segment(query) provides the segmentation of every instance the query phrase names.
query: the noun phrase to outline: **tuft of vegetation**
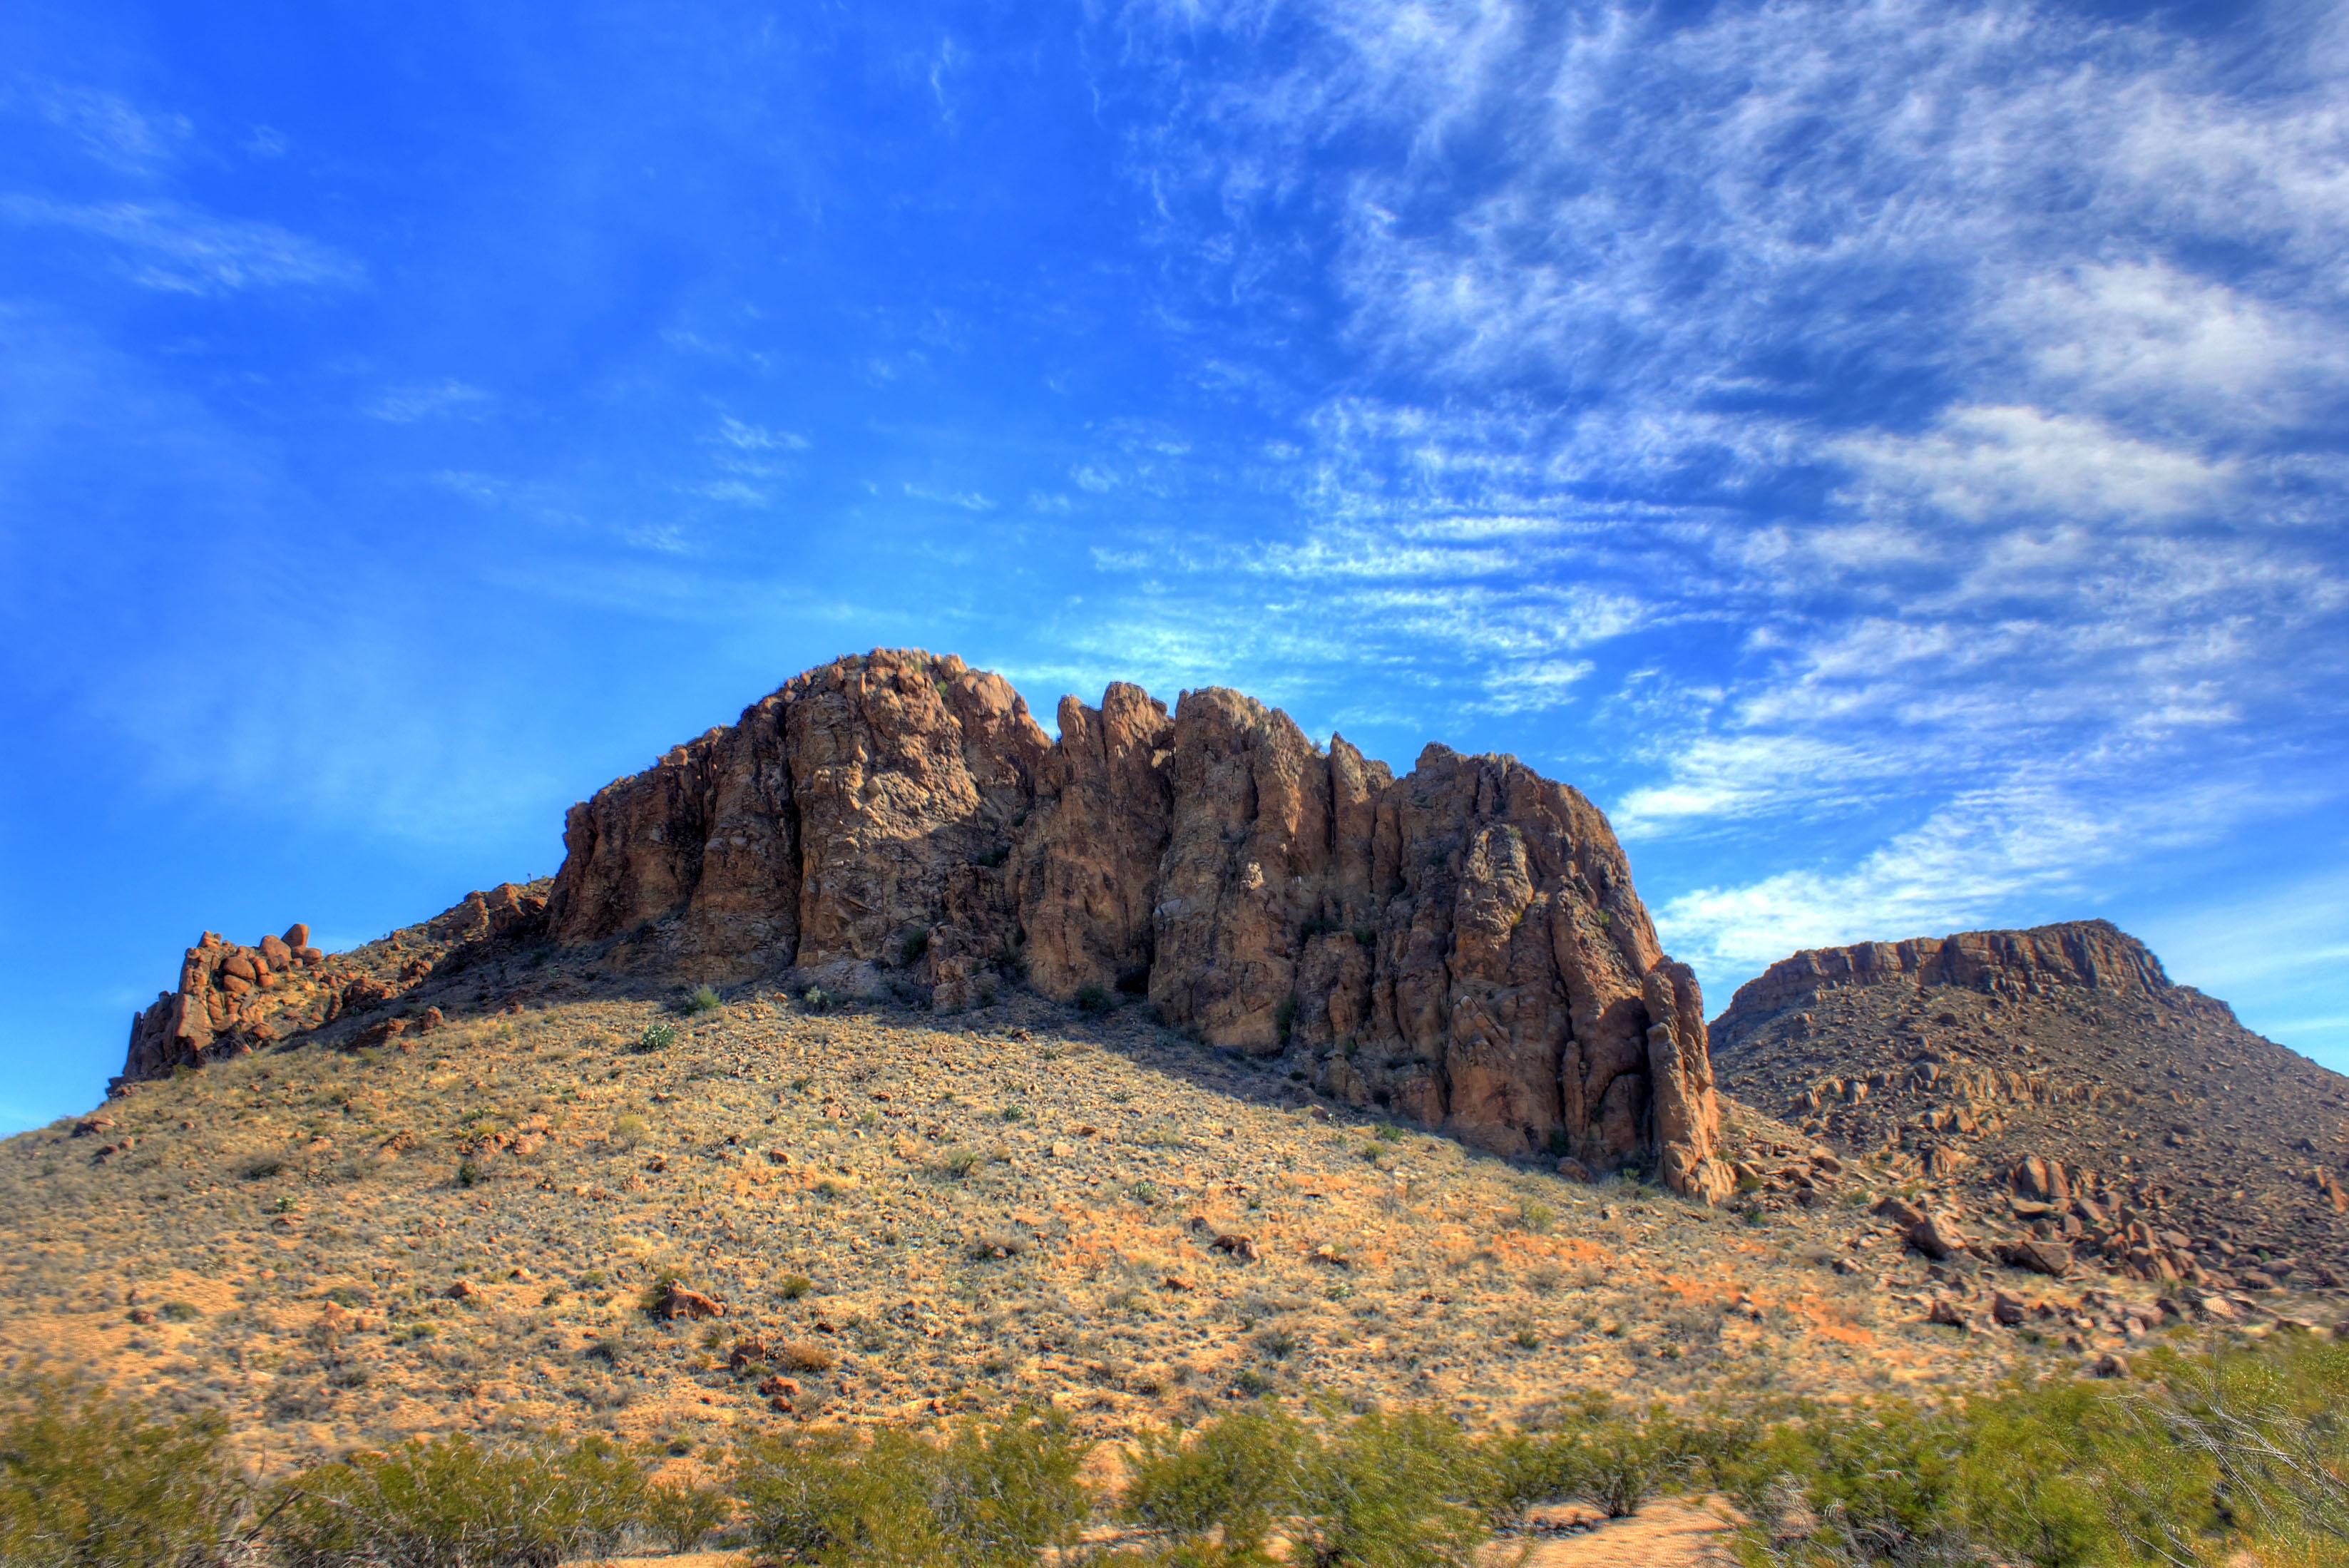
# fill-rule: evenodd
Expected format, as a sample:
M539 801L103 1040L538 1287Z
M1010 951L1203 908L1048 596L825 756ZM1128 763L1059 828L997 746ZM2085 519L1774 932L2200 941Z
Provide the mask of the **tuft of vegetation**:
M884 1431L866 1445L840 1433L750 1439L738 1446L732 1480L750 1542L766 1553L823 1564L937 1564L961 1568L1030 1568L1046 1552L1067 1560L1092 1503L1078 1475L1089 1444L1061 1413L1014 1410L993 1422L968 1421L936 1443L902 1431Z
M642 1517L647 1531L676 1554L694 1552L708 1536L725 1523L732 1511L731 1499L722 1488L677 1481L661 1481L646 1488Z
M676 1026L664 1021L648 1024L640 1034L635 1047L636 1054L648 1054L666 1049L676 1042L677 1036Z
M648 1125L643 1117L633 1114L623 1114L613 1121L610 1130L610 1141L623 1151L631 1151L641 1146L648 1133Z
M88 1384L32 1377L0 1389L0 1562L20 1568L193 1568L228 1561L242 1544L251 1500L246 1483L225 1450L226 1425L216 1415L154 1418L137 1404Z
M593 1439L565 1449L524 1443L493 1445L460 1433L438 1439L415 1439L387 1452L360 1454L312 1468L282 1484L270 1512L276 1560L289 1568L370 1568L377 1563L454 1568L474 1564L552 1565L568 1557L609 1555L644 1511L642 1475L609 1444Z
M704 984L696 988L682 1003L680 1009L688 1017L721 1010L724 1004L722 998L713 986Z
M903 966L911 967L919 962L926 953L931 940L927 929L910 932L903 938L900 948L900 960Z
M1110 1011L1115 1005L1115 999L1111 992L1097 983L1088 983L1078 991L1074 998L1074 1005L1080 1012L1088 1016L1096 1016Z
M808 1295L813 1288L813 1282L805 1275L793 1274L783 1276L776 1284L777 1293L786 1301L795 1301Z

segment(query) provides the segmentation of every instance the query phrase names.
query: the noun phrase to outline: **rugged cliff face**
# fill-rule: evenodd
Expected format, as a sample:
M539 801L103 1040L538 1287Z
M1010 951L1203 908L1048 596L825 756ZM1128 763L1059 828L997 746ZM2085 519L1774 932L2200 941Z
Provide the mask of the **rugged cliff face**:
M802 674L742 714L573 809L544 918L547 936L613 972L724 983L764 979L960 1009L1021 983L1064 1002L1145 996L1165 1024L1253 1054L1298 1053L1326 1092L1361 1105L1381 1104L1498 1152L1571 1158L1597 1170L1650 1160L1675 1190L1717 1201L1732 1180L1713 1153L1718 1120L1701 998L1692 973L1664 956L1605 817L1581 795L1504 757L1468 757L1432 745L1402 779L1337 738L1325 753L1284 714L1227 689L1185 692L1173 713L1134 686L1112 685L1098 708L1064 698L1055 743L1001 677L917 651L878 651Z

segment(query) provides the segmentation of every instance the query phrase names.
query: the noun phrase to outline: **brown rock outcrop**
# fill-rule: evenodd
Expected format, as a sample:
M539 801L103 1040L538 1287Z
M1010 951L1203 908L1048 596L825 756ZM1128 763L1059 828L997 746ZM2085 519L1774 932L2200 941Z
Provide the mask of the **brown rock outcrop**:
M1868 1157L1885 1174L2024 1222L2039 1252L2010 1245L2003 1255L2018 1268L2104 1270L2147 1279L2240 1279L2257 1254L2312 1256L2332 1268L2349 1257L2349 1239L2313 1153L2349 1167L2349 1079L2243 1027L2225 1003L2170 981L2152 952L2105 921L1800 952L1743 987L1711 1028L1712 1061L1725 1091L1765 1111L1790 1116L1806 1134Z
M1497 1152L1576 1160L1599 1171L1642 1161L1676 1191L1717 1201L1733 1182L1713 1152L1719 1122L1702 1001L1692 973L1665 957L1607 820L1585 797L1505 756L1467 757L1432 744L1402 779L1335 736L1325 751L1282 712L1221 687L1185 692L1172 713L1136 686L1112 684L1098 708L1065 698L1054 742L1005 680L953 658L885 649L805 672L744 712L570 810L564 860L543 907L546 935L607 968L704 981L785 976L792 985L963 1007L1022 981L1055 999L1145 995L1162 1021L1219 1047L1301 1055L1325 1093L1392 1109ZM435 944L497 940L541 917L511 889L474 896L426 928ZM459 954L417 954L392 975L358 976L367 1005L462 966ZM204 1043L162 1017L135 1028L129 1076L147 1076L169 1053L151 1039ZM238 979L191 952L179 1010Z
M957 1007L1021 979L1060 1000L1121 991L1147 996L1164 1020L1214 1044L1261 1054L1311 1049L1325 1089L1364 1104L1382 1103L1495 1150L1578 1158L1601 1170L1651 1155L1676 1189L1717 1198L1732 1180L1711 1154L1717 1120L1700 996L1687 969L1665 962L1611 830L1588 800L1506 758L1470 758L1433 746L1402 780L1337 737L1324 752L1281 712L1223 688L1185 692L1173 715L1135 686L1112 684L1098 708L1066 698L1054 743L1001 678L918 652L879 651L802 675L742 715L573 810L549 913L557 942L610 944L609 960L727 978L787 970L830 991L893 991Z
M224 1057L243 1054L264 1043L318 1029L352 1012L378 1007L435 971L434 958L413 954L394 975L357 972L310 944L307 926L297 923L281 937L267 935L248 948L209 933L185 952L179 985L133 1018L123 1073L112 1081L113 1089ZM493 943L533 934L543 920L544 901L510 883L474 893L415 933L430 943L440 965L458 970ZM357 1044L380 1044L409 1026L404 1020L378 1020Z

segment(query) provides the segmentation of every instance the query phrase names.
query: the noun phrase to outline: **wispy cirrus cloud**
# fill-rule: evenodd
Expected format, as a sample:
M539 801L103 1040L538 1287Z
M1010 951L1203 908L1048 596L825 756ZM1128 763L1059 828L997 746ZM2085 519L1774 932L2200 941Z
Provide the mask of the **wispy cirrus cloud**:
M361 264L338 251L270 222L223 219L178 201L64 202L28 195L0 196L0 217L20 226L57 228L93 235L110 243L130 279L142 286L174 293L207 294L256 287L352 287L363 280Z
M1191 576L1319 579L1357 645L1372 600L1448 602L1413 629L1495 691L1569 690L1639 730L1640 775L1622 780L1618 820L1635 838L1704 835L1754 872L1660 901L1670 934L1724 972L1783 954L1790 941L1911 934L2110 876L2165 831L2205 838L2322 794L2349 725L2348 515L2349 245L2349 26L2338 13L2272 5L2202 37L2038 3L1728 4L1683 17L1634 5L1236 3L1124 7L1123 46L1169 66L1158 114L1131 139L1133 168L1166 214L1160 242L1194 288L1269 321L1326 315L1353 357L1350 382L1305 403L1296 450L1256 471L1299 501L1300 531L1244 551L1142 552L1169 613L1192 612ZM1562 637L1535 584L1571 584L1587 607ZM1579 651L1562 667L1523 652L1544 635Z
M479 418L494 400L486 390L453 378L444 378L440 381L402 386L387 389L367 407L369 417L389 423L409 424L441 418Z

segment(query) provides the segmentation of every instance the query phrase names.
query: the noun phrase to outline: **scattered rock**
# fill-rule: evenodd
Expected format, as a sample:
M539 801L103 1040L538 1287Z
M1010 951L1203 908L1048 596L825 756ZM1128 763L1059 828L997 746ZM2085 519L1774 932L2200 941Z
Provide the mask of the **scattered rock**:
M724 1316L726 1310L724 1305L712 1297L688 1288L673 1279L666 1286L654 1309L654 1315L667 1321L708 1319Z
M1952 1215L1939 1212L1927 1214L1909 1228L1908 1240L1918 1251L1937 1261L1944 1261L1968 1248L1970 1243Z
M1930 1324L1942 1325L1966 1329L1973 1327L1971 1319L1952 1302L1945 1297L1934 1297L1929 1308L1926 1320Z

